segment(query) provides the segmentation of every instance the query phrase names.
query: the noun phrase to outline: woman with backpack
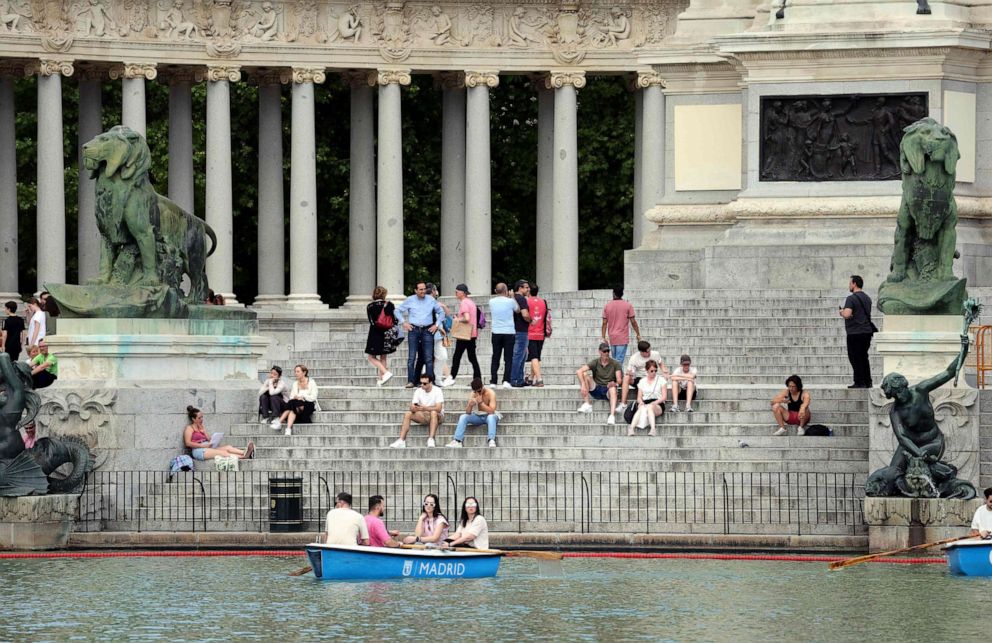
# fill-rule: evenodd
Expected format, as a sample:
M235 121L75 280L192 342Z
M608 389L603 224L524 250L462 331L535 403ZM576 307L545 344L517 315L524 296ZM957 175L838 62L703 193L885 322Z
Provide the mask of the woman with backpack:
M365 351L368 362L378 370L377 385L381 386L394 376L388 369L387 362L387 355L393 353L398 345L393 303L386 300L388 293L384 287L377 286L372 293L372 301L367 307L367 315L370 326L368 332Z

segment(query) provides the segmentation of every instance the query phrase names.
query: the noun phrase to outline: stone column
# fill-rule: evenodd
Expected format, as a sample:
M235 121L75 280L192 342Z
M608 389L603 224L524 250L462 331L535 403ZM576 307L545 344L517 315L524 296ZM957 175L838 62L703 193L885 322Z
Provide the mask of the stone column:
M145 80L154 80L157 76L156 63L124 63L122 67L116 67L111 69L110 75L112 79L122 78L122 124L138 132L144 137L146 133L146 101Z
M350 148L349 203L349 292L348 303L363 306L367 304L376 285L376 228L375 135L374 92L367 82L367 73L356 72L344 76L350 87Z
M492 289L491 277L492 233L489 88L497 88L499 81L498 73L489 71L469 71L464 74L467 89L466 106L466 161L465 182L472 187L465 193L465 248L466 282L472 292L487 293Z
M635 209L633 237L633 248L641 246L645 234L654 230L656 226L644 218L645 211L655 206L664 194L665 112L664 82L660 75L653 72L638 72L636 85L639 89L640 116L636 136L640 154L635 156L635 186Z
M466 106L465 75L459 72L441 73L437 78L442 91L442 174L441 197L441 262L440 287L443 294L449 296L453 295L455 286L467 279L466 268L465 208L466 204ZM479 295L487 294L483 290Z
M45 283L66 283L65 226L64 161L61 78L70 76L74 73L73 62L64 60L41 59L36 69L38 74L38 97L37 120L38 124L37 179L37 288L42 289Z
M0 63L0 298L18 300L18 239L17 174L15 124L15 107L13 85L13 77L24 74L23 67Z
M295 67L292 71L292 99L290 227L290 291L287 300L290 307L303 309L324 308L318 293L317 274L317 207L314 85L325 80L324 68Z
M404 293L403 198L402 156L401 87L411 83L410 70L379 70L369 73L369 86L378 86L379 107L377 169L377 283L388 290L390 298L402 298Z
M210 288L224 296L227 304L237 304L233 289L233 219L232 162L230 116L230 83L241 80L241 69L236 66L211 66L206 68L207 92L206 188L206 222L215 232L217 239L217 248L207 260L207 275Z
M585 72L572 70L551 72L546 85L555 90L554 109L554 140L552 234L554 241L552 267L551 290L558 292L578 290L578 190L577 167L577 90L585 86Z
M643 203L642 176L643 165L642 152L643 116L643 92L637 87L636 76L631 86L634 93L635 110L634 141L633 211L632 213L633 219L632 248L638 248L643 235L643 219L644 207Z
M106 70L98 67L81 67L77 71L79 98L78 147L78 214L77 237L78 283L83 284L98 277L101 246L101 237L96 225L95 210L95 180L91 178L89 170L85 169L82 158L82 146L103 131L102 120L102 82L106 75Z
M168 70L163 79L169 86L169 135L168 197L188 213L195 213L195 191L193 157L193 124L191 88L196 76L191 68L174 67Z
M290 79L285 70L261 70L251 75L258 86L258 125L259 129L258 182L258 236L257 249L258 293L253 303L253 307L280 306L285 305L285 229L281 84Z
M549 292L552 288L552 261L554 244L552 228L553 196L554 120L554 92L545 86L545 76L539 77L538 97L538 146L536 228L536 279L543 292Z

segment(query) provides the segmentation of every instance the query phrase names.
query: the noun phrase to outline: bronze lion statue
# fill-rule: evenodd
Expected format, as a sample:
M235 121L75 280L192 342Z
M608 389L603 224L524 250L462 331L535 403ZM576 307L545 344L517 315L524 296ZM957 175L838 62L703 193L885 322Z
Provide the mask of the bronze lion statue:
M143 286L169 286L178 290L183 274L187 276L190 282L189 293L183 298L190 303L201 303L209 290L206 272L206 258L216 249L217 241L214 231L202 220L155 191L149 179L150 153L146 141L139 133L124 126L116 126L86 143L82 149L84 166L96 181L96 222L102 238L99 275L92 285ZM211 249L206 251L206 236L211 239Z

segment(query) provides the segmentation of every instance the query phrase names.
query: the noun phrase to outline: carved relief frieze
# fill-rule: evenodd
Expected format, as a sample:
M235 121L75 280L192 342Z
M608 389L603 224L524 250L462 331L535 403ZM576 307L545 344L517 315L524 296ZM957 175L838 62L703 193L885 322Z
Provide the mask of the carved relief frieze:
M164 39L171 40L191 41L200 38L200 28L194 20L194 12L187 7L186 0L173 0L172 5L164 9L159 4L160 14L160 19L158 23L158 35Z
M35 32L34 13L30 0L0 0L0 34L23 34Z
M85 36L101 38L118 37L120 28L117 22L112 15L108 6L103 3L107 0L77 0L69 5L69 18L72 25L72 32L78 36Z

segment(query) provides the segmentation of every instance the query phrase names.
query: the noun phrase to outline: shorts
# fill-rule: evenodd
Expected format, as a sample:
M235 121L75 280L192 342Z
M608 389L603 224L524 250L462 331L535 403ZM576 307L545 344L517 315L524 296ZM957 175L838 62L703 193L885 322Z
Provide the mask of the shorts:
M598 400L607 400L609 399L608 395L609 387L605 385L597 385L590 392L591 397Z
M545 340L528 340L528 360L534 360L541 361L541 357L544 341Z
M800 426L800 420L799 415L797 411L789 411L786 421L786 424ZM809 411L806 412L809 413ZM811 414L810 417L811 420Z
M195 460L201 461L205 461L205 448L193 448L191 452L191 457Z
M687 388L683 388L676 385L675 388L676 390L675 399L680 400L688 400L687 393Z

